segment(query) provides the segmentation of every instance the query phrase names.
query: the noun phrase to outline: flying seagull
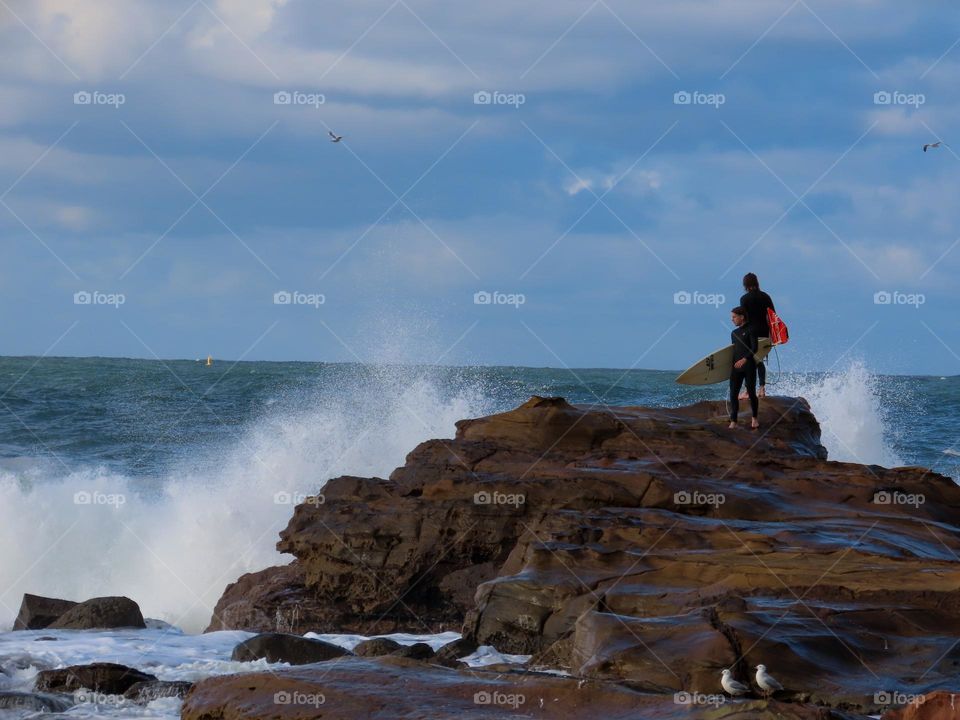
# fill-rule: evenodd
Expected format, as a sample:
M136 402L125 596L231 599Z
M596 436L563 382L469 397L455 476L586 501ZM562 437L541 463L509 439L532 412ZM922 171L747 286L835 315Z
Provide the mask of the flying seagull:
M738 696L750 691L747 686L733 678L729 669L724 669L722 672L721 685L726 692L732 696Z
M765 665L761 664L756 667L756 681L759 687L769 694L783 689L783 687L773 676L768 673Z
M343 138L343 136L336 135L333 131L328 130L328 133L331 139L331 142L335 143L339 143Z
M925 144L923 146L923 151L926 152L931 148L936 149L942 147L940 146L946 144L941 141L937 141L937 142ZM949 147L949 145L946 146Z

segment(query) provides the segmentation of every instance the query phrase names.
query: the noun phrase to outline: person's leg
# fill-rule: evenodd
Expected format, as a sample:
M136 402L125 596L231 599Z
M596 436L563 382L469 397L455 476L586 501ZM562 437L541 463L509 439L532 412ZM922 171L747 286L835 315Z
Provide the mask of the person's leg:
M766 373L766 368L764 362L757 363L757 373L759 384L759 397L765 397Z
M744 374L737 370L732 370L729 382L730 423L731 428L736 426L739 410L739 391L744 379Z
M759 402L756 389L757 377L757 371L756 367L751 367L746 370L745 375L746 387L750 401L752 416L752 427L760 427L757 420L759 408Z

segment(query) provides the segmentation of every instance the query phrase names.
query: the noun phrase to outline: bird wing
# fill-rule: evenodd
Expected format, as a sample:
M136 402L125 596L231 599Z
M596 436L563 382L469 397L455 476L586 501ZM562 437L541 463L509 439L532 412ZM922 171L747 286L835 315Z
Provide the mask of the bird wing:
M328 134L331 138L336 139L337 136L331 131L328 130Z

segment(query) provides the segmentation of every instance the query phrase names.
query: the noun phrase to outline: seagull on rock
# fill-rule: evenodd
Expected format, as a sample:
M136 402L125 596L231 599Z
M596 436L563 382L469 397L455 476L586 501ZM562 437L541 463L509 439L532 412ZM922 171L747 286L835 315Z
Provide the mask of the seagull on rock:
M756 667L756 681L758 686L768 694L771 694L777 691L783 690L783 686L771 675L769 674L765 665L761 664Z
M747 686L733 678L729 669L724 669L722 672L721 683L723 689L730 695L735 697L746 693L750 690Z
M331 142L335 143L339 143L343 138L343 136L339 136L337 135L332 131L328 130L328 133L331 139Z

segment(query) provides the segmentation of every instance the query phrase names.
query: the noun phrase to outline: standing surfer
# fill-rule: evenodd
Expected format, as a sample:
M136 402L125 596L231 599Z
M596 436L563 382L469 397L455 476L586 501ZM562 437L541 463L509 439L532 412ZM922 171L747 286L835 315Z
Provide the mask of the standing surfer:
M746 274L743 279L743 285L745 293L740 300L740 306L746 310L747 318L757 340L771 337L768 321L768 310L775 310L774 303L768 294L760 289L757 275L751 272ZM766 371L765 364L761 361L756 366L759 383L759 397L765 397Z
M758 416L759 403L757 393L757 364L754 358L758 348L758 338L748 319L748 312L744 307L738 306L731 311L731 319L736 328L731 334L731 341L733 345L733 363L729 383L730 420L729 429L736 429L740 403L739 398L740 388L745 382L752 413L751 429L759 429Z

